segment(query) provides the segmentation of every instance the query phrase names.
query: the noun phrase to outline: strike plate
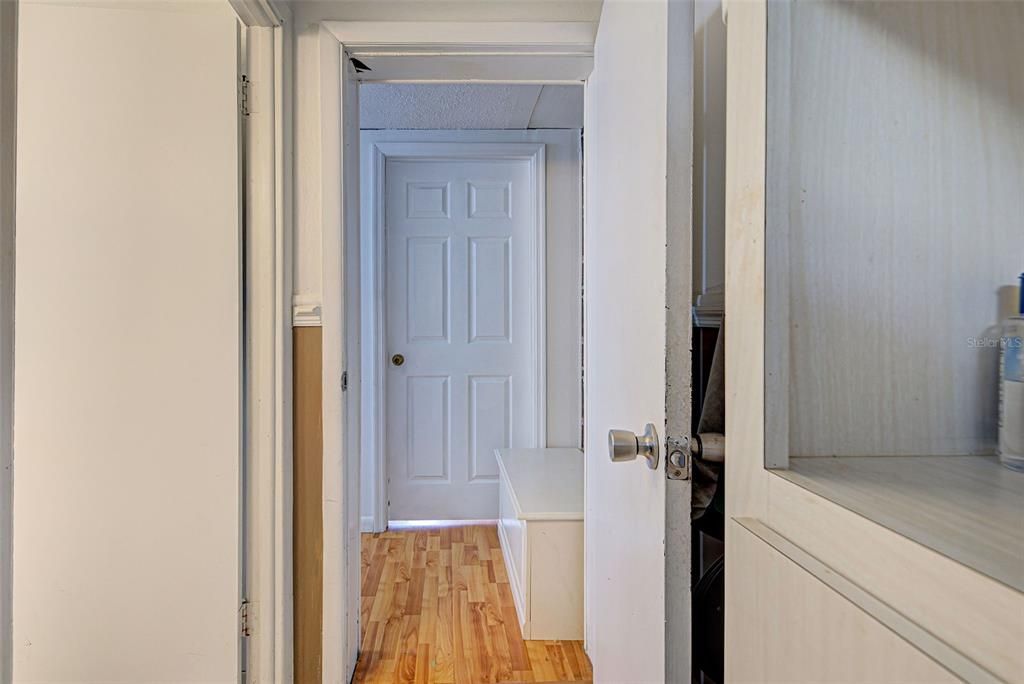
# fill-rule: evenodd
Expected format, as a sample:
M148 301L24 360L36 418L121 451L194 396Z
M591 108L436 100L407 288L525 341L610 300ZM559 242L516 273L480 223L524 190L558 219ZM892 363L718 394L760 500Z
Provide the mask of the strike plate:
M690 470L691 458L688 437L668 437L666 440L666 450L667 454L666 467L666 478L672 480L686 480L690 479Z

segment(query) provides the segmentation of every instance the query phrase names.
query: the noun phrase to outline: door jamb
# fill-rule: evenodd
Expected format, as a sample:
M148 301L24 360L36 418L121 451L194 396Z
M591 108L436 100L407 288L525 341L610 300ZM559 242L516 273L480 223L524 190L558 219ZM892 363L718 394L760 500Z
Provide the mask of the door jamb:
M353 429L358 430L358 409L346 416L340 381L346 353L346 332L359 326L358 316L345 318L346 301L358 301L358 292L351 292L355 274L346 274L346 265L352 264L343 248L359 249L358 162L342 162L358 154L358 93L355 85L357 77L346 57L349 50L372 49L386 43L389 52L413 60L431 60L430 76L388 80L450 82L489 80L467 77L465 67L466 37L489 36L485 42L474 41L473 49L487 65L504 74L497 80L508 83L507 68L510 60L521 60L524 65L544 57L544 76L522 80L534 83L563 83L584 81L592 64L594 25L575 22L324 22L319 23L317 60L319 68L316 121L296 122L296 126L316 126L320 132L320 164L311 170L320 194L320 225L322 238L323 432L323 568L322 679L329 682L348 681L355 667L358 650L359 582L359 463L347 463L345 446ZM347 548L354 524L356 549ZM354 375L358 387L358 373L349 370L350 388ZM355 178L343 172L347 169L356 169ZM348 282L350 292L342 292L342 284Z
M245 352L244 381L243 553L242 562L246 603L244 665L248 680L285 683L293 681L293 604L291 542L292 510L291 448L292 419L291 294L292 288L291 243L290 131L291 108L286 57L291 51L290 7L274 0L228 0L246 31L247 110L241 134L245 149L243 224L244 228Z
M16 122L17 108L17 38L18 4L16 0L12 2L0 2L0 683L10 682L12 677L13 620L12 514L13 496L12 463L14 351L15 225Z
M418 132L414 138L391 131L366 131L361 134L361 171L367 175L361 183L361 199L367 203L361 222L361 238L369 256L362 264L371 266L367 276L373 282L372 305L360 321L369 328L362 342L370 342L371 353L364 368L368 380L361 393L371 414L363 420L363 426L370 428L369 443L374 465L373 481L375 493L372 529L363 531L383 532L386 528L388 520L388 476L386 425L386 316L387 291L385 273L385 165L388 160L434 161L476 159L491 161L512 160L527 161L530 168L530 182L533 189L533 255L531 281L534 289L529 294L531 309L530 360L535 381L532 405L534 448L547 444L546 425L547 406L546 355L546 144L541 142L511 142L507 131L464 131L464 141L444 140L431 131Z

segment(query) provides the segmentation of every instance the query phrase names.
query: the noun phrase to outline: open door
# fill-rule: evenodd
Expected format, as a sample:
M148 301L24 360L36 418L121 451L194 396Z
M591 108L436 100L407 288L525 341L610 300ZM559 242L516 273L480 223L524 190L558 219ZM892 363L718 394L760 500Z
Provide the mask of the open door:
M595 46L595 66L586 87L585 154L585 367L586 541L585 558L587 651L593 662L595 682L681 682L690 680L690 488L684 458L681 469L667 462L672 451L684 451L690 423L690 237L693 5L669 0L642 3L605 0ZM643 429L650 423L649 459L644 457Z
M132 3L123 7L21 3L18 107L15 473L14 516L14 681L123 681L236 682L240 675L241 291L239 193L238 24L227 3Z

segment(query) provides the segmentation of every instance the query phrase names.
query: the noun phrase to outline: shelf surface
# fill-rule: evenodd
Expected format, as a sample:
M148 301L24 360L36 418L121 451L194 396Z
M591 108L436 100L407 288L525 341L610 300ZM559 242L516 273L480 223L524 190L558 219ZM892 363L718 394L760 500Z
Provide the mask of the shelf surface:
M895 532L1024 593L1024 475L1002 467L997 458L988 456L873 456L869 457L791 458L789 470L772 470L775 474Z

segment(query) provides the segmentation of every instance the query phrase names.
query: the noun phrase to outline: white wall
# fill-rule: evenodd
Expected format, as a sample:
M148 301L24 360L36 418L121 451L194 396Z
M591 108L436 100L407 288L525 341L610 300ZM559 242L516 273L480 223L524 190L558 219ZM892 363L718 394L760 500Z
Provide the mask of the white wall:
M434 131L429 134L430 142L545 142L547 207L546 216L546 283L547 447L581 447L582 387L581 309L582 205L580 129L573 130L495 131ZM363 371L363 410L361 485L361 514L364 530L372 517L375 505L375 483L382 475L375 470L373 431L369 429L368 417L371 399L368 381L372 374ZM369 369L374 346L369 343L371 328L367 313L373 305L373 285L364 280L361 289L363 300L363 367ZM391 134L393 140L428 140L422 132L396 131ZM371 258L364 241L364 263ZM370 197L364 187L363 198ZM365 264L361 273L369 272Z
M539 21L597 22L601 11L601 0L492 0L485 2L466 2L462 0L343 0L337 1L298 1L292 5L294 18L294 93L295 103L294 232L293 251L295 296L301 300L319 302L322 288L321 250L322 222L319 186L321 155L318 22L328 20L357 21L494 21L498 22Z
M0 683L9 682L11 675L12 578L11 572L12 530L11 512L13 389L14 291L15 148L16 86L17 2L0 2Z
M1024 265L1024 4L993 2L904 3L862 2L769 5L768 162L769 246L788 227L789 267L772 261L768 266L788 275L790 318L790 453L794 455L903 455L985 452L993 450L996 433L996 349L971 343L997 334L999 287L1013 284Z
M725 179L726 53L726 25L722 19L722 0L694 0L694 79L693 242L694 258L693 287L694 303L699 321L709 323L719 320L724 309Z
M226 3L204 5L200 11L23 3L19 19L16 378L14 526L14 676L16 681L235 682L239 666L241 399L241 266L238 110L238 23Z

